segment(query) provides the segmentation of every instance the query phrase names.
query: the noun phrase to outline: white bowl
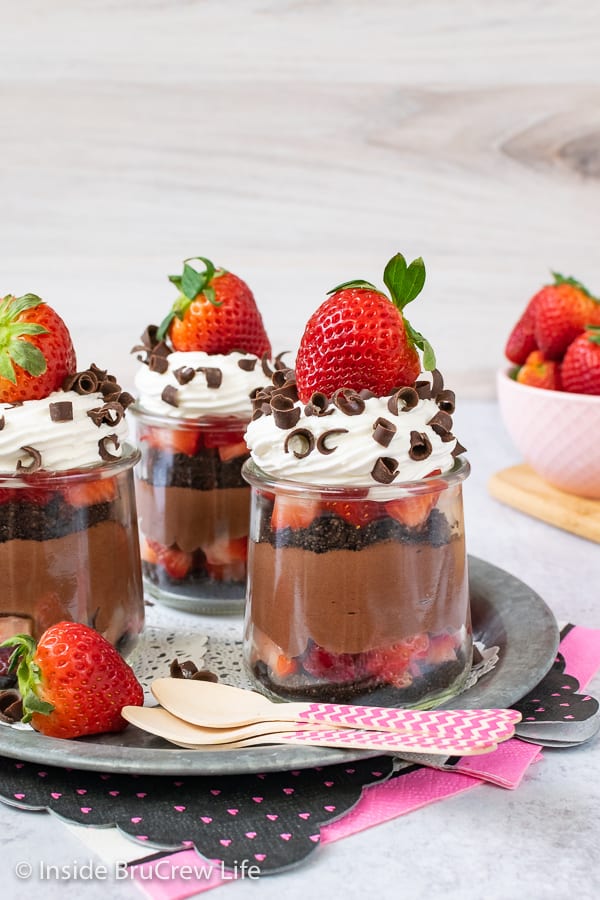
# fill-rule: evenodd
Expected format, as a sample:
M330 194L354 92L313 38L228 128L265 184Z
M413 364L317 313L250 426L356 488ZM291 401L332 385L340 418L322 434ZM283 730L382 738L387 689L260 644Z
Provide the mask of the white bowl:
M552 485L566 492L587 498L600 499L600 396L549 390L521 384L510 378L506 370L500 370L497 377L497 391L501 413L508 432L517 448L534 471Z

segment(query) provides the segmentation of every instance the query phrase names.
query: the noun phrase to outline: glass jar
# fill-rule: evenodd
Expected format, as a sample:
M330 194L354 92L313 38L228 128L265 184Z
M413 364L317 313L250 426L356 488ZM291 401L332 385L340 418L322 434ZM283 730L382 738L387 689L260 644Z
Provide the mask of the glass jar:
M181 420L147 413L132 406L142 458L136 472L136 489L140 523L144 582L149 593L162 603L192 612L205 613L240 613L243 607L245 590L250 491L241 474L242 465L249 455L244 438L247 420L236 417L219 417Z
M133 475L133 468L140 458L139 452L129 445L124 445L122 458L97 465L58 472L39 471L0 476L0 571L2 575L2 589L0 593L0 641L17 633L32 634L37 640L49 625L64 620L82 622L98 630L125 656L131 649L144 625L144 607Z
M243 471L252 488L247 597L244 639L244 663L257 689L277 699L356 703L387 706L424 707L440 704L461 690L472 663L472 640L461 484L469 472L469 462L459 457L450 473L417 481L366 488L322 487L271 478L249 460Z

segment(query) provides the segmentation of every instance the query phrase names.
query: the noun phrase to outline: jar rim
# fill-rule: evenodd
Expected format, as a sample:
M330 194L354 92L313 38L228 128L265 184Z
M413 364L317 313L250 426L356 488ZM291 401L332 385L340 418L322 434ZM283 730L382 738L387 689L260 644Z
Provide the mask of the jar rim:
M55 486L59 485L62 481L67 481L71 484L75 481L89 481L112 477L127 469L131 469L141 460L141 454L138 448L127 442L122 443L123 453L117 459L98 462L85 466L81 466L63 470L49 470L41 469L33 473L20 472L10 473L0 473L0 487L15 489L36 487L43 487L48 484Z
M413 481L395 481L389 484L357 485L330 485L314 484L273 476L262 470L251 457L242 465L242 475L248 483L254 487L292 494L301 494L307 497L338 494L342 493L350 499L364 498L367 492L370 499L377 500L389 499L405 493L430 493L446 489L465 480L471 471L468 459L462 455L455 459L452 469L444 473Z
M224 415L216 415L212 414L193 417L175 417L151 412L134 403L127 410L128 414L133 413L134 417L144 424L164 427L177 428L177 430L193 430L204 429L209 430L217 427L222 430L229 430L234 431L246 426L250 422L251 414L244 416L230 414Z

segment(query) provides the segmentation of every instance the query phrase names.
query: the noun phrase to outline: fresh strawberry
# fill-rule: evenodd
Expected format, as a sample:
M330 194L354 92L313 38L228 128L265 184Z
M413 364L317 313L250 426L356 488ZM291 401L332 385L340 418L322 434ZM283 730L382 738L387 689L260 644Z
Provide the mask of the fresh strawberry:
M386 264L383 279L390 292L391 299L368 282L358 280L345 283L334 289L309 320L302 338L296 361L296 375L299 398L306 403L314 392L321 391L330 397L337 389L345 387L359 391L366 388L378 396L384 396L397 387L413 384L422 369L416 347L424 351L424 367L429 370L435 369L435 358L431 347L421 334L415 331L403 315L403 310L421 291L425 278L425 266L420 258L408 265L401 254L397 254Z
M244 562L247 558L247 538L245 536L237 538L220 538L212 544L202 548L205 554L208 563L214 565L221 565L230 564L236 561L240 561Z
M70 335L65 324L55 311L36 295L28 294L18 298L9 295L0 300L0 402L12 403L44 398L61 387L66 376L76 371L76 358Z
M294 674L298 671L299 665L296 659L288 657L285 653L279 653L271 667L272 674L278 679L284 679Z
M314 644L308 651L302 659L302 666L307 673L320 680L325 680L331 683L341 683L353 681L362 677L364 673L362 660L363 654L334 653L321 646Z
M48 736L63 738L73 738L89 734L121 731L127 725L120 712L124 705L143 705L143 691L132 670L103 636L86 625L62 621L48 628L37 643L29 635L18 635L5 641L3 645L15 648L11 663L16 668L20 692L23 698L24 722L30 722L36 730Z
M221 445L218 449L219 456L222 462L226 462L232 459L248 455L249 451L245 441L243 440L234 444Z
M141 439L154 448L175 454L180 453L191 457L195 455L202 445L202 437L199 430L190 428L175 428L149 427L145 431Z
M275 498L271 518L271 528L275 530L290 528L294 530L307 528L321 512L320 503L316 500L309 500L300 496L279 493Z
M561 368L562 383L565 391L584 394L600 395L600 326L589 326L583 334L574 340L567 350L563 360Z
M594 298L584 286L573 278L566 278L554 272L555 284L544 287L538 294L535 305L535 318L534 333L537 346L548 359L560 360L571 342L584 331L588 324L600 324L600 302Z
M535 328L535 305L539 296L537 293L529 302L524 312L514 327L508 339L505 349L505 355L509 360L518 365L524 364L529 354L538 348L537 347L534 330Z
M361 527L366 525L383 515L381 504L374 501L362 500L330 500L322 502L322 510L336 515L355 527Z
M388 515L407 527L416 529L425 524L439 496L437 492L421 494L416 493L392 500L385 503L385 508Z
M240 278L222 269L216 269L211 261L203 257L192 257L184 261L184 267L182 276L170 276L170 280L180 291L180 295L158 329L157 338L161 340L168 336L176 351L203 351L210 354L225 354L236 351L254 354L259 357L266 353L270 356L271 348L263 323L251 290ZM203 263L206 270L199 272L187 263L197 259Z
M427 655L427 663L433 665L438 665L447 662L454 662L456 659L456 650L457 644L455 638L450 634L442 634L431 638L429 649Z
M152 565L158 565L159 561L159 556L161 545L157 542L144 538L141 542L141 559L146 562Z
M162 566L170 578L177 580L182 580L188 575L192 567L193 557L191 553L181 550L176 547L162 547L158 552L158 564Z
M107 478L90 481L75 482L64 489L63 493L67 502L76 507L85 507L103 503L112 502L117 496L117 486L115 478Z
M517 371L516 380L520 383L534 387L543 388L550 390L561 390L560 363L549 359L544 355L542 351L533 351L527 358L525 364Z

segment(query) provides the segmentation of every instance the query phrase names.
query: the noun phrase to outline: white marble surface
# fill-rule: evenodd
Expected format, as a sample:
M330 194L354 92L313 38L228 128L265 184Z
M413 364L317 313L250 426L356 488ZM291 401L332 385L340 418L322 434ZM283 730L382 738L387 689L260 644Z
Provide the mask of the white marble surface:
M596 776L600 758L600 739L578 749L545 751L543 760L532 767L519 788L513 792L487 785L321 848L296 871L218 887L219 895L239 900L249 898L303 900L308 897L329 896L331 900L372 897L405 897L411 900L463 900L466 896L498 900L516 896L533 900L556 900L572 896L582 900L595 900L600 894L600 875L594 862L600 837L600 781ZM598 584L600 548L502 506L487 495L486 482L491 472L517 461L499 420L495 403L463 403L456 414L456 429L468 449L473 472L465 487L469 552L505 568L540 592L559 620L599 628ZM19 860L69 865L87 863L91 853L61 825L45 813L29 813L1 807L3 895L9 899L23 897L23 885L15 878L14 867ZM100 900L108 895L119 900L140 896L131 884L120 882L36 882L31 895L53 900L76 894L84 900ZM597 675L589 689L600 696L600 679Z

